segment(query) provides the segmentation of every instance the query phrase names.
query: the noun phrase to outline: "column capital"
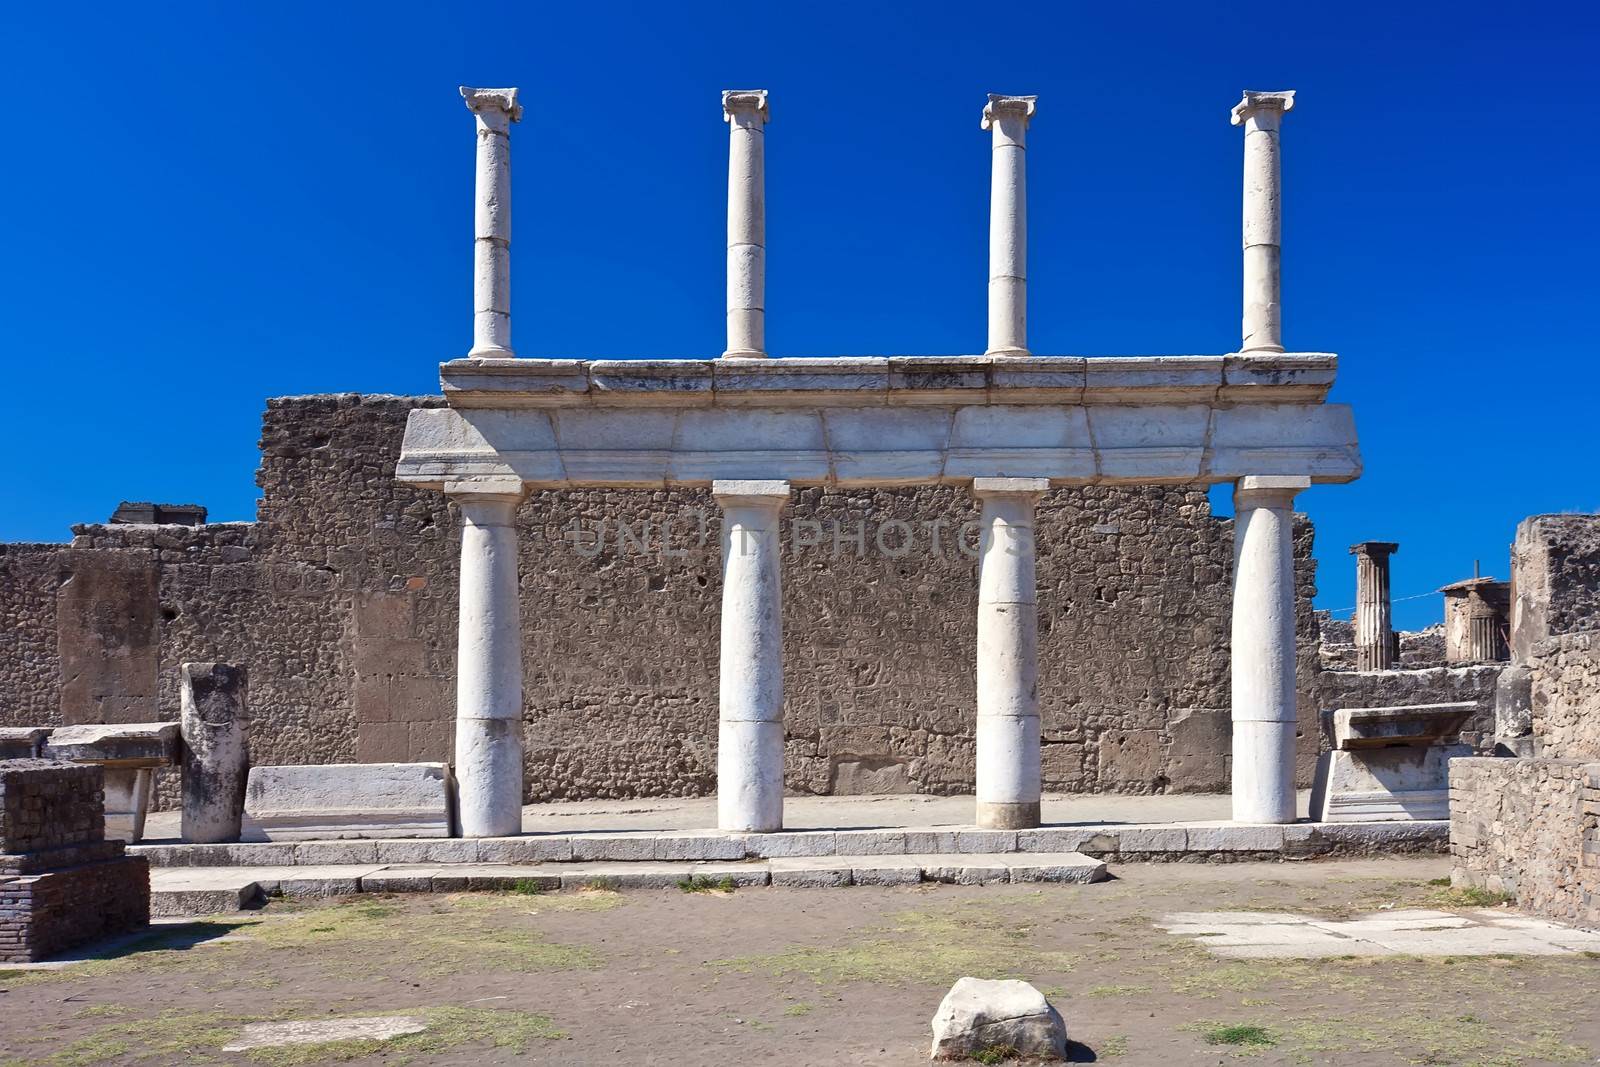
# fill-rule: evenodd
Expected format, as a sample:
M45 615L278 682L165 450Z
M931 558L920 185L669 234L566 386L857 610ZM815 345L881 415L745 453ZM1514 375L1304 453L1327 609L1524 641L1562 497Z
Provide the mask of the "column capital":
M1024 95L1018 96L989 93L987 102L982 111L981 128L985 130L991 129L1002 117L1019 117L1025 127L1036 112L1037 95Z
M780 508L791 496L791 483L785 480L714 480L712 484L712 495L722 507L737 506L751 506Z
M445 482L444 492L460 509L467 520L475 525L508 525L514 522L515 512L526 496L526 487L517 479L495 479L484 482Z
M1037 498L1047 492L1050 486L1048 478L1018 478L990 477L973 479L971 490L973 495L980 498L990 496L1024 496Z
M468 109L474 113L485 128L506 133L510 122L520 122L522 115L522 106L517 102L518 88L479 88L460 86L459 91Z
M763 89L754 90L724 90L721 95L725 121L745 125L753 123L760 125L770 121L770 109L767 90Z
M1259 124L1275 129L1283 114L1291 110L1294 105L1295 91L1257 91L1245 90L1241 100L1230 112L1230 124L1237 126L1244 125L1250 118L1255 118Z
M1235 506L1266 507L1287 507L1292 506L1294 495L1310 487L1310 479L1305 477L1265 476L1246 476L1236 481L1234 496Z
M1399 552L1399 544L1391 542L1368 541L1351 545L1348 551L1352 554L1380 559Z

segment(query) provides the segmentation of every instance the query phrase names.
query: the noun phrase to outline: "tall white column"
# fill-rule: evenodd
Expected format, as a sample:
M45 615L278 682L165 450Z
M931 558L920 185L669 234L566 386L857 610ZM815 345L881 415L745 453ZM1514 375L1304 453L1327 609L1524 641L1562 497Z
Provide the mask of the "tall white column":
M722 98L724 116L730 127L727 230L727 347L724 357L765 357L764 326L765 210L764 185L764 127L770 116L767 90L723 91Z
M1008 96L991 94L982 114L981 128L992 131L992 156L987 354L993 356L1028 356L1026 329L1026 130L1036 109L1036 96Z
M1234 821L1257 823L1291 823L1296 817L1295 765L1296 711L1295 584L1292 531L1294 495L1311 484L1305 477L1245 477L1236 483L1234 569L1231 640L1232 763L1232 808Z
M727 831L771 832L783 828L784 754L782 620L780 549L780 514L791 493L788 481L714 481L713 494L722 509L723 591L720 654L720 711L718 761L718 828Z
M1243 314L1241 351L1283 352L1281 316L1281 172L1279 139L1282 116L1294 107L1294 91L1262 92L1245 91L1242 100L1231 112L1232 125L1245 127L1243 201Z
M1036 502L1048 488L1048 480L1031 478L975 478L972 491L982 505L977 635L976 822L980 827L1000 829L1031 828L1040 825L1040 723L1037 702L1037 656L1038 632L1034 527Z
M459 91L476 118L477 144L476 152L474 282L474 341L469 358L513 358L510 336L509 248L511 233L511 205L509 123L520 121L522 113L515 88L483 89L462 86Z
M522 731L523 714L520 606L515 515L524 494L521 485L506 485L498 492L451 493L462 514L455 763L460 831L463 837L507 836L520 833L523 792Z

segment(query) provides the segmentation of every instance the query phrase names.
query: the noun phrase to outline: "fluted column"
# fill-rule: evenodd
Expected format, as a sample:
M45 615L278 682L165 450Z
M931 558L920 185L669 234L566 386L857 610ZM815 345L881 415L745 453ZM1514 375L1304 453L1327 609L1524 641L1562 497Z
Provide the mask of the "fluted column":
M1364 542L1351 546L1350 550L1357 558L1356 606L1354 628L1358 671L1389 670L1393 666L1394 648L1391 613L1390 556L1398 550L1398 543Z
M474 238L474 341L469 358L513 358L510 334L510 312L509 249L511 234L511 206L509 124L520 120L522 113L515 88L483 89L461 86L460 93L475 116L477 133Z
M1037 700L1037 657L1038 631L1034 529L1036 503L1049 486L1046 478L977 478L971 490L980 503L980 560L977 634L976 825L996 829L1032 828L1040 824L1041 773L1040 760L1040 723Z
M718 827L725 831L770 832L783 828L784 744L780 515L791 491L788 481L714 481L713 494L722 510L723 585L721 622L718 772Z
M1290 823L1296 818L1295 764L1296 706L1295 583L1293 549L1293 501L1296 494L1310 485L1305 477L1245 477L1235 487L1234 573L1231 635L1232 767L1232 812L1235 821L1258 823Z
M770 115L767 90L724 91L722 98L724 116L730 127L727 233L727 347L724 357L766 357L764 334L765 204L764 193L764 127Z
M1231 110L1232 125L1242 125L1245 131L1243 201L1243 314L1241 351L1283 352L1281 313L1281 171L1279 137L1282 116L1294 107L1294 91L1262 92L1245 91L1242 101Z
M515 515L524 494L521 485L506 485L497 492L459 492L451 494L462 515L461 542L455 764L458 822L463 837L490 837L520 834L523 792L521 631Z
M1027 298L1026 273L1027 234L1025 133L1036 108L1036 97L989 94L989 101L983 109L981 126L992 133L992 155L988 308L988 356L1028 356L1026 306Z

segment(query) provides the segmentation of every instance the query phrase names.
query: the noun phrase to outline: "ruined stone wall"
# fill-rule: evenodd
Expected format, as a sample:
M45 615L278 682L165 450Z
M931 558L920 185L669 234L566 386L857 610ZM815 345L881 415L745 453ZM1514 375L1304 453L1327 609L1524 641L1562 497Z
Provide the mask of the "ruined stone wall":
M1548 639L1535 645L1527 662L1532 681L1532 729L1541 755L1554 758L1600 760L1600 628Z
M1515 896L1518 906L1546 917L1600 927L1600 765L1579 760L1473 758L1450 761L1452 884L1472 886Z
M60 702L72 721L176 718L177 663L192 659L247 663L251 672L252 756L259 763L450 759L453 727L458 518L443 495L401 487L392 476L407 412L439 400L345 395L271 400L263 423L258 522L195 527L83 526L74 542L30 557L0 592L0 610L26 616L6 647L35 647L33 672L0 674L0 723L58 722L44 711ZM704 490L535 493L520 512L529 799L703 794L714 789L720 556L716 507ZM852 491L798 490L785 518L784 573L789 787L800 792L968 791L972 788L976 557L956 544L960 525L977 516L967 493L956 486ZM1228 788L1228 624L1232 523L1212 517L1202 489L1134 488L1058 489L1041 501L1037 528L1045 788L1139 792ZM1302 722L1301 775L1308 782L1319 743L1312 529L1296 522ZM72 577L56 590L47 577L56 571Z
M1600 516L1579 514L1535 515L1520 522L1512 551L1511 647L1514 661L1522 662L1530 658L1537 643L1561 635L1600 628Z
M59 694L60 667L56 639L56 602L60 581L56 559L63 546L46 544L0 544L0 723L7 725L60 725Z
M1472 701L1478 708L1462 727L1460 740L1486 755L1493 750L1495 738L1495 690L1503 664L1483 664L1461 667L1437 667L1380 671L1323 671L1318 679L1318 702L1324 716L1339 708L1378 707Z

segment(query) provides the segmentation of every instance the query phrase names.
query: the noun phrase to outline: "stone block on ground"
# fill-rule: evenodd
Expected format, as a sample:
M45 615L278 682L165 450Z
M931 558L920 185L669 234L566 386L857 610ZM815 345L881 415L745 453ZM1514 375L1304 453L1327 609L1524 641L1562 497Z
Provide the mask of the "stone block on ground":
M942 1001L932 1022L933 1040L930 1058L937 1060L966 1060L997 1053L1038 1060L1065 1061L1067 1052L1066 1026L1058 1011L1029 983L1016 980L989 980L966 977L959 979Z
M253 767L249 773L241 838L246 841L319 841L355 838L435 838L451 836L450 769L443 763L386 763Z
M48 758L72 762L151 767L176 764L179 751L179 724L174 722L132 724L98 724L55 727L45 741L44 754Z

